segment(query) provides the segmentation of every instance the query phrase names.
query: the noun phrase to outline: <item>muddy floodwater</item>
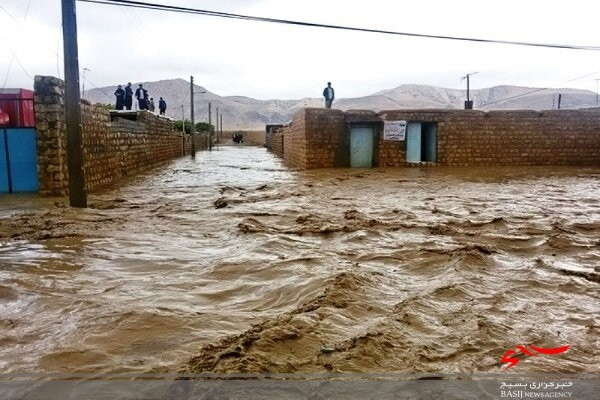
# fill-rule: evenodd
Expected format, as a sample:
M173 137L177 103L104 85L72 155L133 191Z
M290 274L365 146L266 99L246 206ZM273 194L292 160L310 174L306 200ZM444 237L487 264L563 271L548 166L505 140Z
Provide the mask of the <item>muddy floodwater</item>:
M555 167L354 169L295 171L286 168L278 158L259 147L223 147L217 151L198 153L196 160L180 159L89 198L90 208L81 210L66 207L63 199L41 199L34 196L0 196L0 371L5 372L414 372L500 372L502 354L518 345L553 347L571 345L565 354L521 358L513 372L600 372L600 169Z

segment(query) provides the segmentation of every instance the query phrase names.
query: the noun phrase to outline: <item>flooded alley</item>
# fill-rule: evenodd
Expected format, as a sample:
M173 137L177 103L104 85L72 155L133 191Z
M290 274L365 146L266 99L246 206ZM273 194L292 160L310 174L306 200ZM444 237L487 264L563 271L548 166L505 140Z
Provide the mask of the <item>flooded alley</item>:
M198 153L195 160L181 158L123 183L120 187L91 195L89 209L71 209L61 200L19 195L0 197L0 369L4 372L426 372L499 372L501 355L518 345L531 344L541 347L571 346L568 352L556 356L522 358L518 372L599 372L600 360L600 168L587 167L422 168L291 170L264 148L226 146L214 151Z

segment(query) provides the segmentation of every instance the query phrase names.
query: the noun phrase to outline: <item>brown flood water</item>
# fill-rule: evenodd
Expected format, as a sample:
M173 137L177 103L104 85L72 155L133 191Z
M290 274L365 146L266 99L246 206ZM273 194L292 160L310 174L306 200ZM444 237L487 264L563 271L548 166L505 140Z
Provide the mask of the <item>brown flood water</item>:
M225 147L218 151L199 153L195 161L182 159L125 183L123 187L91 196L89 210L70 210L64 203L27 196L0 196L0 372L266 372L499 372L503 367L499 360L507 350L526 343L548 348L571 344L569 351L560 355L524 358L511 372L600 372L600 168L460 168L290 171L263 148Z

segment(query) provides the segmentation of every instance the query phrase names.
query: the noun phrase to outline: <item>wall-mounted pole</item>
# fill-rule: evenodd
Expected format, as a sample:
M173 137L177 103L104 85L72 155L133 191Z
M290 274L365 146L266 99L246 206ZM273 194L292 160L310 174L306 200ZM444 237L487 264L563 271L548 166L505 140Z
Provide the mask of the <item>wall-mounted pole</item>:
M84 98L85 96L85 73L91 71L90 69L84 67L83 69L82 78L81 84L82 84L81 98Z
M467 102L470 102L470 74L468 74L466 75L467 85Z
M191 154L192 158L195 158L196 147L195 146L195 132L194 109L194 93L193 76L191 76L190 79L190 92L191 124L191 131L190 129L191 137Z
M62 0L62 13L65 73L65 103L66 123L69 202L71 207L87 208L87 195L85 189L84 167L83 163L81 113L79 86L79 71L76 14L75 0Z
M473 107L473 103L470 99L470 76L479 73L477 72L472 72L474 73L465 74L467 75L463 77L462 80L466 79L467 81L467 100L465 101L464 108L467 109L472 109Z

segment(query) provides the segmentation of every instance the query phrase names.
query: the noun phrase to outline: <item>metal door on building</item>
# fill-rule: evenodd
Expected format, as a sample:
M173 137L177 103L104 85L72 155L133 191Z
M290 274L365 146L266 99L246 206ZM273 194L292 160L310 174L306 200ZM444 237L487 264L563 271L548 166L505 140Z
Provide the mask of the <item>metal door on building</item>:
M406 145L406 162L412 163L429 162L437 162L437 124L434 122L410 122L407 124Z
M37 169L36 136L35 128L0 128L0 193L27 192L37 192L39 187Z
M421 162L421 139L422 135L421 128L421 123L415 122L410 122L407 124L406 143L406 162Z
M374 129L371 127L352 127L350 133L350 163L351 167L364 167L368 168L372 167L373 157Z

